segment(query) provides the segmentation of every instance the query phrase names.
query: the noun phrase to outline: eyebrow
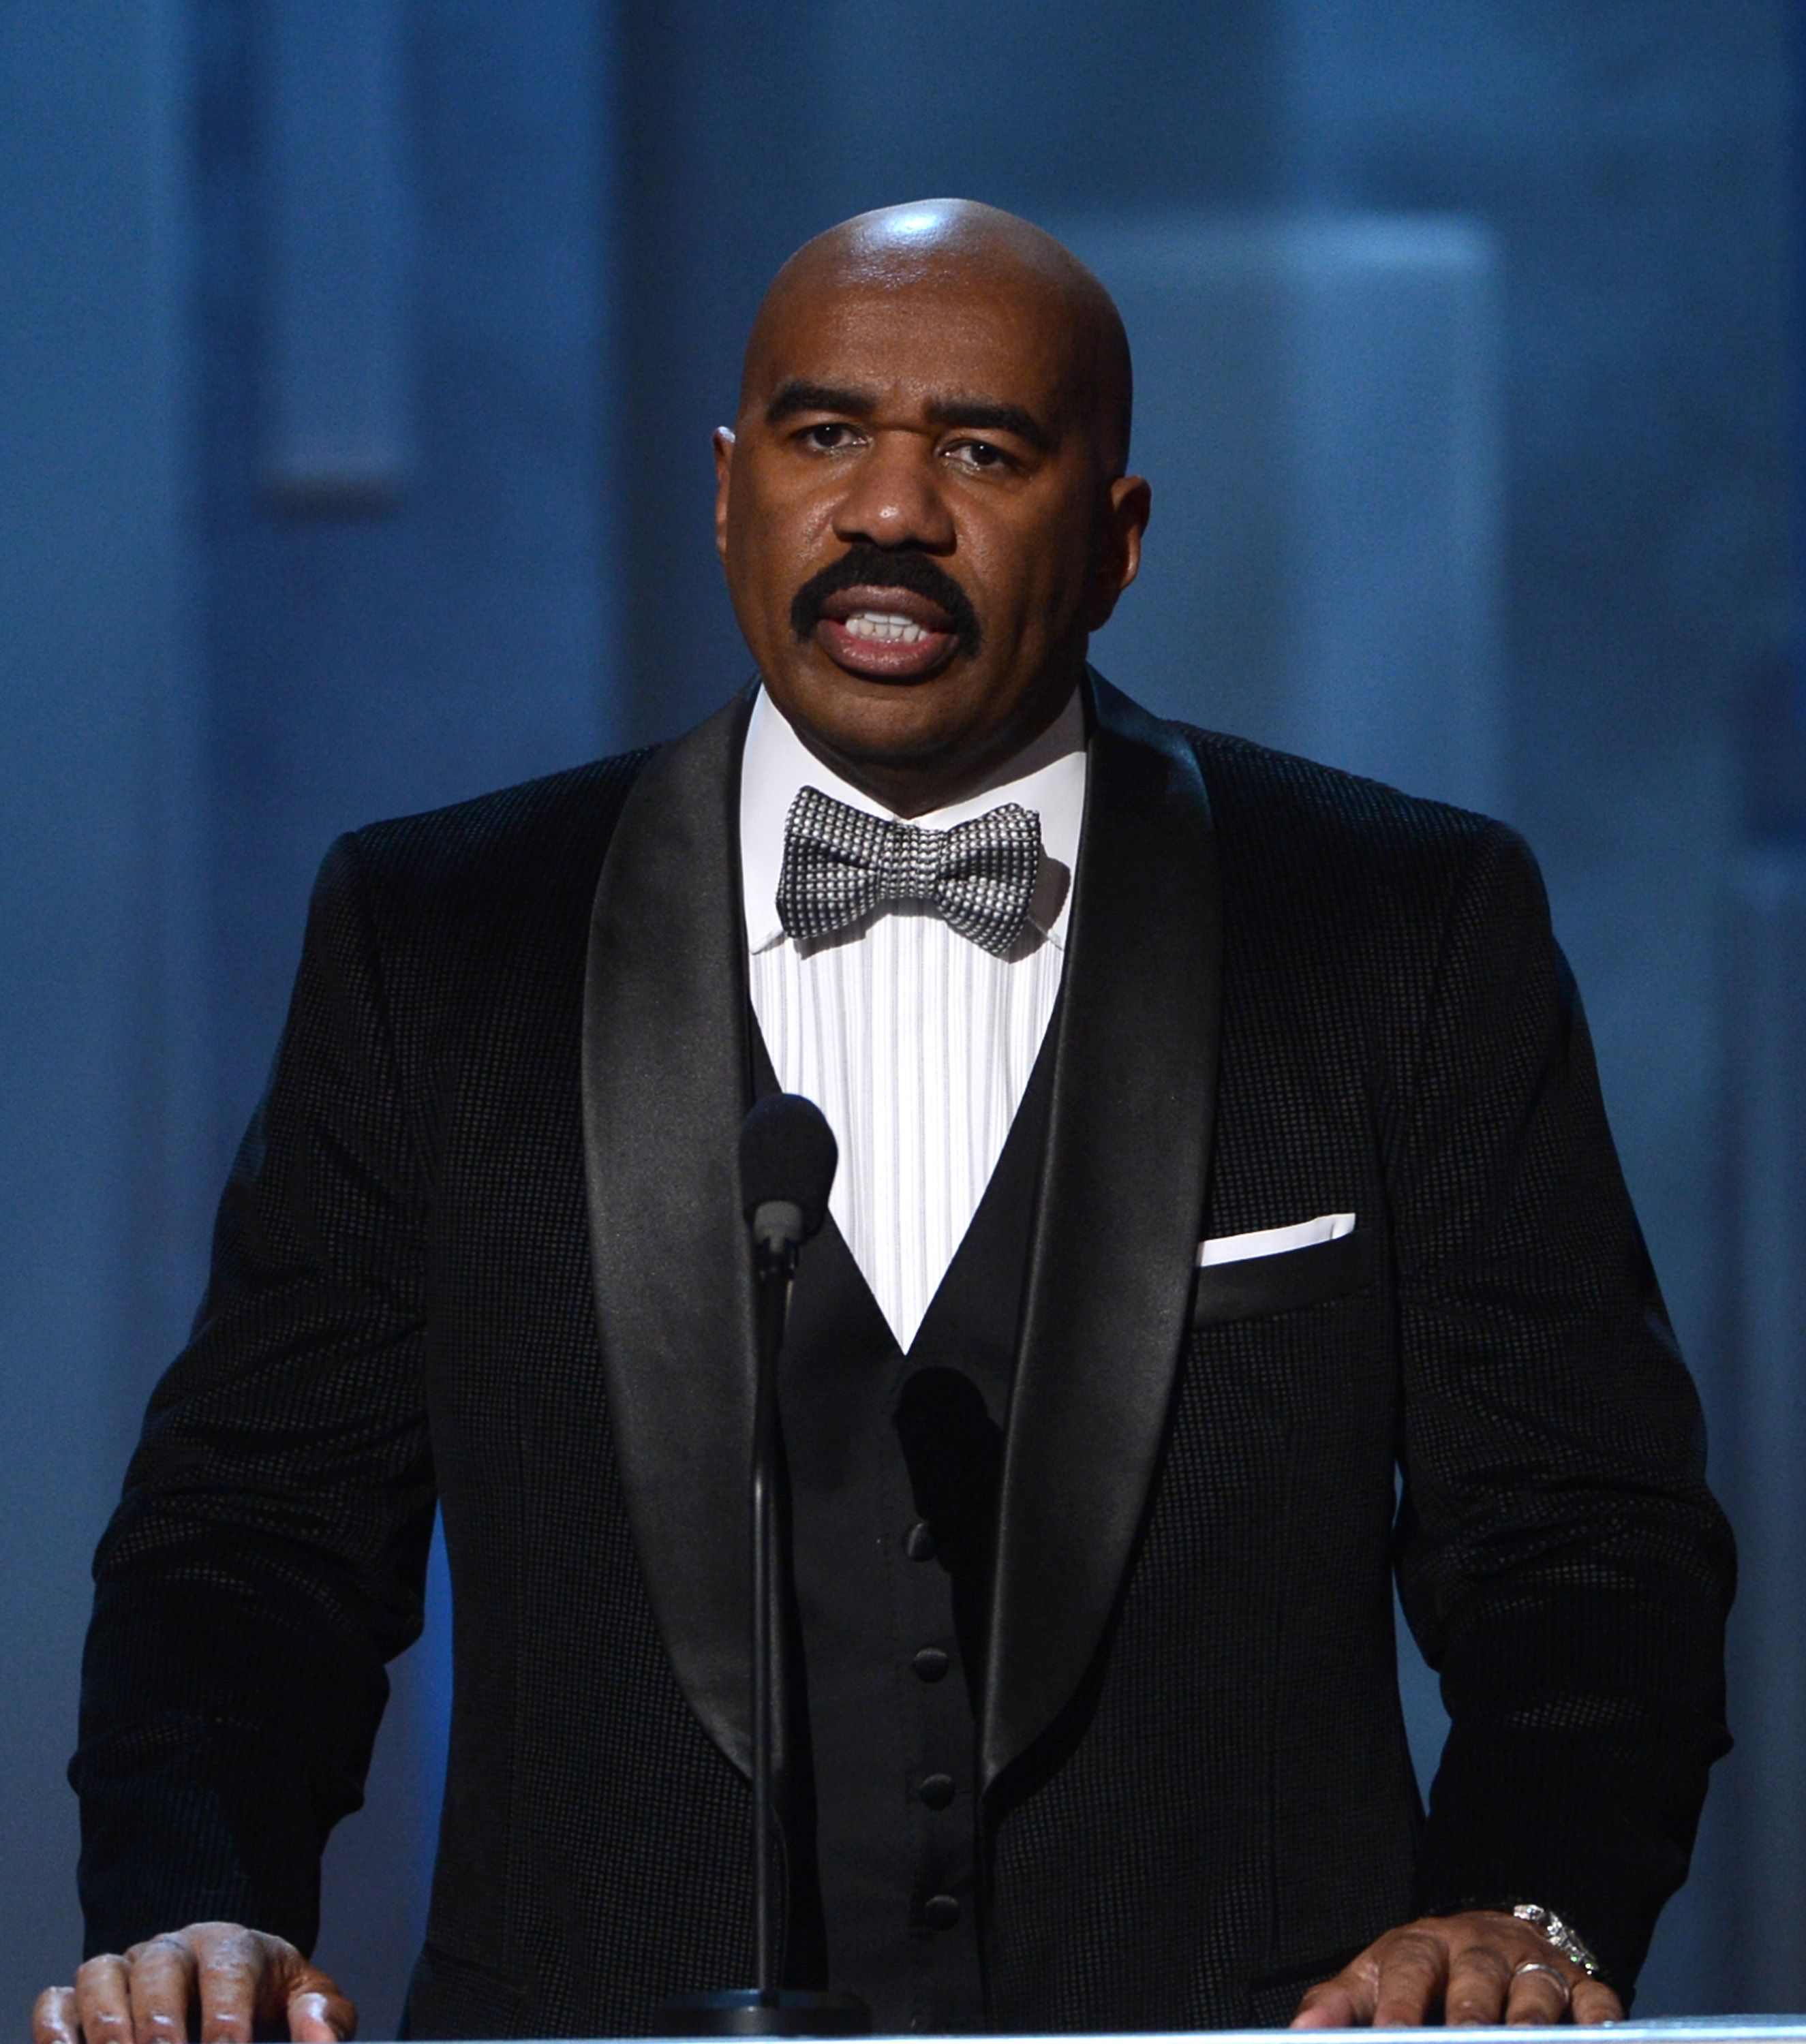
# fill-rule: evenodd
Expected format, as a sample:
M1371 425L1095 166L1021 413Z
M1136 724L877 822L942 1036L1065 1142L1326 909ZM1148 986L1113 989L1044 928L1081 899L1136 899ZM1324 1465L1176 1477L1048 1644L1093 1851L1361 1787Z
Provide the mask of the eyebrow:
M930 403L926 412L930 422L941 426L1009 432L1043 452L1053 452L1055 436L1024 407L1005 402L976 398L950 398ZM799 413L818 411L865 419L877 408L872 394L847 387L826 386L791 378L780 385L765 407L765 423L773 425Z
M1023 407L1012 404L978 399L949 399L930 405L929 417L937 425L1005 432L1021 439L1044 453L1053 451L1054 435Z
M792 378L781 384L768 404L764 413L765 423L774 425L802 412L817 411L845 413L858 418L869 416L875 408L875 399L868 394L841 387L824 386Z

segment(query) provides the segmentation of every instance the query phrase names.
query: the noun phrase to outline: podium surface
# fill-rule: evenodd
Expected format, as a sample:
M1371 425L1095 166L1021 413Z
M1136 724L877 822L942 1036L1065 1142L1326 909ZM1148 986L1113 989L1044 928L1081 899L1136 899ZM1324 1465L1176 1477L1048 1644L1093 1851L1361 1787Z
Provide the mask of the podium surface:
M1806 2044L1806 2015L1793 2015L1689 2017L1623 2022L1585 2031L1575 2026L1461 2027L1461 2044L1575 2044L1588 2034L1612 2044ZM1186 2033L1087 2033L1096 2044L1196 2044L1203 2038L1219 2044L1265 2044L1287 2034L1284 2030L1266 2029ZM1423 2044L1425 2036L1442 2034L1439 2028L1320 2030L1299 2034L1315 2044ZM968 2044L968 2040L918 2036L864 2040L863 2044ZM1003 2044L1073 2044L1072 2035L1026 2034L1003 2040ZM526 2040L526 2044L571 2044L571 2040ZM591 2039L583 2044L617 2044L617 2040ZM432 2044L432 2040L412 2040L412 2044Z

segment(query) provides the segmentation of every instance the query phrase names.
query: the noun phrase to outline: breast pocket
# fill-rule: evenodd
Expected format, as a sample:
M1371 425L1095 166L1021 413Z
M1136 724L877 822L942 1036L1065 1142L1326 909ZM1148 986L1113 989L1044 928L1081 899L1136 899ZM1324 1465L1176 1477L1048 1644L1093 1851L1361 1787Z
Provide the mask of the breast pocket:
M1208 1264L1196 1271L1191 1318L1193 1329L1208 1327L1233 1320L1281 1313L1319 1304L1372 1285L1379 1277L1381 1261L1377 1230L1359 1227L1338 1238L1274 1253Z

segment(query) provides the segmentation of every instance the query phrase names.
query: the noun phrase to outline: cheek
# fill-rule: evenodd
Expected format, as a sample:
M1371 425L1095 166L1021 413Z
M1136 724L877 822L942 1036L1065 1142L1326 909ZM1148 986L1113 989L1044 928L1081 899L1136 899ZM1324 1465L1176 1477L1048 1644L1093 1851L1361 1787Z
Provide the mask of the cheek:
M731 572L744 580L743 598L773 617L787 614L796 589L836 553L830 519L812 499L777 497L755 490L733 503L729 529L729 559Z
M968 563L965 580L969 594L999 629L1038 644L1062 636L1084 608L1091 564L1091 523L1067 487L1051 490L1040 501L997 505L964 523L960 548Z
M728 578L735 608L749 635L768 624L773 626L787 609L790 594L798 578L789 571L781 548L775 544L770 528L756 519L749 519L737 532L730 535L727 558Z
M972 594L999 625L1007 628L1026 644L1038 647L1062 636L1083 605L1083 570L1057 533L1049 533L1026 546L985 563L984 583L988 601L976 586Z

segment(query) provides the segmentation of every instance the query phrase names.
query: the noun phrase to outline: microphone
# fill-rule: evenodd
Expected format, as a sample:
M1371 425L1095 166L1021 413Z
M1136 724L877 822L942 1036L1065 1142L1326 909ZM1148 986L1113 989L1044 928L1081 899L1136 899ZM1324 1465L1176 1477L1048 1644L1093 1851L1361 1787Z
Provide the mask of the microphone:
M791 1256L822 1226L838 1162L838 1146L828 1121L814 1102L799 1094L778 1093L758 1101L743 1121L739 1139L739 1165L743 1208L757 1251L767 1257Z
M668 2037L753 2036L846 2039L870 2034L871 2011L852 1994L781 1988L773 1862L777 1831L774 1776L775 1735L784 1695L781 1528L776 1504L778 1453L776 1373L799 1251L822 1228L838 1163L838 1147L829 1123L814 1103L799 1095L779 1093L758 1100L743 1121L737 1147L742 1208L750 1234L755 1288L755 1381L750 1493L753 1882L755 1987L677 1996L661 2009L661 2034Z

